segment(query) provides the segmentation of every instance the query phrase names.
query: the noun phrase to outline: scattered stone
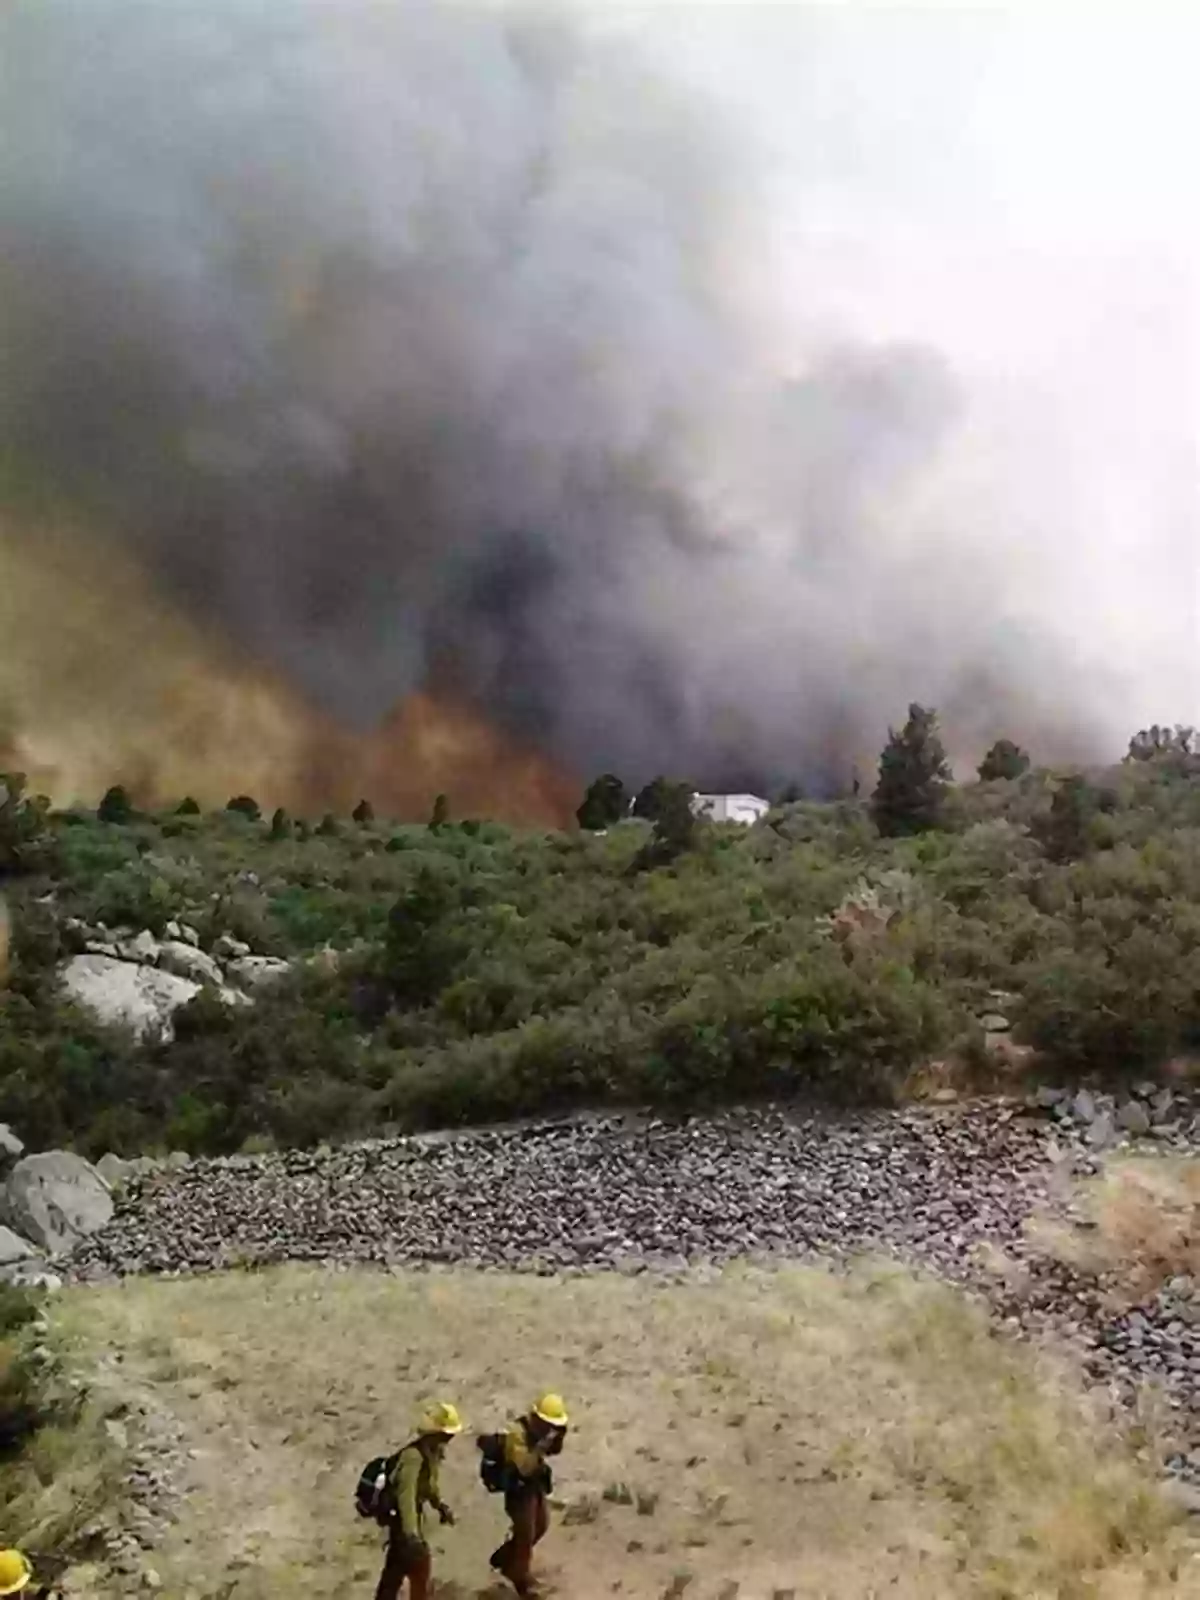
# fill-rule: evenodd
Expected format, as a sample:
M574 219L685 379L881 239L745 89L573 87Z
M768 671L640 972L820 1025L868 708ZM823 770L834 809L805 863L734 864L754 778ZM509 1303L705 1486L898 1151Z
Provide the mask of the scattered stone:
M1009 1017L997 1012L989 1012L980 1017L980 1025L986 1033L1005 1033L1010 1031L1011 1025Z
M213 944L213 953L223 960L228 959L244 958L251 954L250 946L228 934L220 934Z
M1097 1105L1095 1097L1089 1090L1081 1089L1072 1099L1070 1107L1071 1114L1076 1121L1086 1126L1093 1122L1097 1114Z
M8 1167L19 1158L24 1152L25 1147L23 1142L7 1124L0 1123L0 1172Z
M1100 1110L1086 1129L1086 1136L1090 1145L1097 1149L1104 1149L1113 1143L1116 1137L1116 1128L1112 1114L1107 1110Z
M2 1274L4 1281L12 1285L29 1289L39 1289L49 1293L58 1292L63 1286L63 1280L60 1275L47 1269L41 1258L31 1258L30 1260L18 1262L4 1269Z
M1034 1106L1041 1109L1051 1109L1061 1104L1066 1098L1068 1094L1065 1090L1048 1086L1039 1085L1034 1092L1033 1099Z
M1151 1124L1150 1115L1145 1106L1138 1100L1129 1100L1121 1107L1117 1114L1117 1123L1120 1128L1136 1136L1143 1136L1149 1132Z

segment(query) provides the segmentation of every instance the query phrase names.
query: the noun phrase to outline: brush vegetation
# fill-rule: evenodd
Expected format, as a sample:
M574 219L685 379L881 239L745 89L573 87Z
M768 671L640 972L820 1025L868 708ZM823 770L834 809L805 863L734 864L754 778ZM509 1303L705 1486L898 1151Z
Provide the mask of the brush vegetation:
M1016 746L997 745L984 767L1013 773L957 786L947 780L935 723L917 706L906 728L893 736L875 796L781 804L753 830L693 819L675 784L659 784L653 819L613 820L614 779L594 789L585 816L606 831L523 832L455 816L444 796L425 825L393 826L360 804L354 819L326 819L316 828L240 796L213 814L190 805L139 815L124 795L104 813L55 813L8 779L0 824L13 926L8 985L0 997L0 1112L34 1145L70 1143L88 1153L177 1147L214 1153L271 1140L285 1144L622 1102L691 1106L758 1097L812 1096L836 1103L886 1102L907 1092L933 1064L982 1080L1023 1053L987 1050L979 1018L998 1007L1053 1077L1145 1075L1200 1050L1200 763L1185 735L1138 735L1126 763L1090 776L1029 769ZM173 917L192 925L206 944L223 932L297 962L295 977L248 1009L229 1010L206 993L177 1015L174 1042L138 1045L60 1000L55 966L80 943L68 919L160 932Z

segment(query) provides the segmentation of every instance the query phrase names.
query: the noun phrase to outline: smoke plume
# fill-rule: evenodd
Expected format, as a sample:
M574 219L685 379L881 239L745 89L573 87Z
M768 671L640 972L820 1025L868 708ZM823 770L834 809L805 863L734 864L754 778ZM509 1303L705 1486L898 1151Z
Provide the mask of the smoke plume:
M732 115L621 36L574 11L319 0L222 0L187 8L142 0L12 0L0 14L0 695L11 742L74 791L121 778L154 792L249 788L291 804L332 805L375 783L373 799L415 809L452 786L461 805L557 819L573 778L610 768L637 782L662 769L708 785L838 784L915 697L943 707L956 748L972 753L999 733L1034 740L1046 758L1086 757L1104 746L1120 694L1024 600L1054 581L1048 568L1017 567L971 393L948 359L923 340L877 344L795 319L785 362L769 348L785 299L747 270L759 242L755 157Z

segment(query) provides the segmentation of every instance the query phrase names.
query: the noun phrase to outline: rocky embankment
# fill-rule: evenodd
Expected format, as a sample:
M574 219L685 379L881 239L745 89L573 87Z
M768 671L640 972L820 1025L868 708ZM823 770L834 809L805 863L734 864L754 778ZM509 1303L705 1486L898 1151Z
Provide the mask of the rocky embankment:
M951 1278L981 1294L1013 1329L1070 1341L1094 1376L1123 1401L1146 1377L1162 1382L1178 1423L1173 1470L1200 1482L1200 1284L1178 1277L1130 1312L1112 1309L1104 1284L1037 1252L1024 1230L1032 1212L1070 1212L1070 1178L1089 1172L1126 1122L1158 1134L1154 1143L1193 1147L1192 1110L1147 1099L1144 1116L1095 1098L1043 1097L1054 1102L1034 1111L1012 1105L927 1107L835 1118L756 1110L681 1122L616 1117L469 1134L383 1141L330 1151L174 1163L133 1177L111 1223L76 1247L67 1268L79 1280L143 1273L197 1272L286 1260L393 1265L444 1263L525 1271L661 1270L740 1257L835 1258L879 1250Z

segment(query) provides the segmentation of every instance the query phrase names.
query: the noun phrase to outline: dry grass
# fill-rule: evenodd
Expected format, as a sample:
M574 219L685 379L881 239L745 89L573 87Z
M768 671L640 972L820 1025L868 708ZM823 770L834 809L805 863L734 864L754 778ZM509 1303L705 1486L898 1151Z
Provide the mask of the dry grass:
M1084 1225L1038 1223L1035 1236L1044 1249L1083 1271L1107 1277L1115 1293L1133 1302L1148 1295L1176 1274L1200 1277L1200 1157L1116 1157L1107 1162L1100 1176L1079 1186L1075 1203Z
M405 1275L296 1269L74 1292L62 1298L62 1328L81 1350L120 1347L131 1382L152 1385L185 1422L196 1457L184 1516L155 1560L171 1600L277 1600L297 1594L370 1594L379 1542L351 1513L351 1488L362 1460L405 1436L408 1418L423 1397L442 1394L464 1407L469 1431L494 1426L542 1385L567 1394L577 1423L557 1473L565 1504L544 1551L549 1589L576 1600L607 1596L770 1597L974 1596L997 1600L1127 1600L1200 1594L1200 1561L1170 1510L1078 1393L1027 1351L996 1341L974 1308L951 1291L894 1270L864 1269L844 1279L815 1269L768 1273L739 1267L704 1280L515 1278L452 1272ZM434 1535L442 1595L491 1596L485 1557L501 1533L501 1508L480 1487L470 1441L453 1446L445 1475L460 1526Z
M124 1455L103 1426L109 1407L102 1395L89 1395L79 1403L68 1385L68 1378L55 1365L38 1380L37 1400L48 1419L17 1451L0 1458L0 1520L3 1542L18 1541L25 1549L53 1554L81 1548L88 1526L109 1508L119 1491ZM18 1359L18 1340L30 1341L25 1332L0 1339L0 1362L6 1381L10 1364Z

